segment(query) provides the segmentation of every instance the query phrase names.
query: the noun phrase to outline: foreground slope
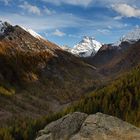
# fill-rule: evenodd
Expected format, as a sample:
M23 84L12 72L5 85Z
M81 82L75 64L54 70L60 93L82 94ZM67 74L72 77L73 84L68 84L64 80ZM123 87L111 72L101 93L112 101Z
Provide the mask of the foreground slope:
M69 140L85 140L83 139L90 140L134 140L139 140L140 136L140 129L134 126L115 117L107 115L101 113L97 113L92 115L88 115L84 113L76 112L72 114L69 114L58 120L47 125L44 129L39 132L40 133L37 139L35 140L47 140L51 139L52 140L64 140L68 139Z

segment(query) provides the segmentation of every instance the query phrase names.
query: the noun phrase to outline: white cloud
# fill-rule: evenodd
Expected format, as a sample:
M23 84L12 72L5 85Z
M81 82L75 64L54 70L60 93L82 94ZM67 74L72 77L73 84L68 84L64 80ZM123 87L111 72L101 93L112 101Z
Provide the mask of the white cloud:
M23 4L19 5L19 7L23 9L28 11L28 12L33 14L40 15L41 13L40 9L36 6L34 5L32 5L25 1Z
M114 20L121 20L122 18L122 16L118 16L114 17Z
M108 29L112 29L112 26L108 25L107 27Z
M67 4L74 5L78 5L86 7L94 0L43 0L41 1L52 3L56 5Z
M135 28L140 28L140 25L135 25Z
M127 4L114 4L116 5L112 5L112 8L122 16L125 17L140 17L140 9L139 9L135 7L133 7Z
M69 34L68 37L73 38L80 38L82 37L77 35L71 34Z
M61 37L67 35L63 32L62 32L58 29L56 29L52 34L52 35Z
M17 24L27 28L30 28L37 31L48 30L53 30L62 28L73 27L78 27L79 25L80 19L77 17L73 15L65 13L66 14L59 14L59 17L58 14L54 14L50 16L32 16L32 17L28 15L15 14L11 13L4 13L4 12L0 14L0 16L1 20L6 21L7 21L13 24ZM68 19L70 20L67 20Z
M129 5L137 5L138 7L139 3L140 5L139 0L93 0L93 3L100 4L104 6L110 6L112 4L118 4L125 3Z
M50 16L44 16L46 15L39 16L23 15L19 14L7 13L3 12L0 14L1 20L10 22L11 23L14 25L17 24L26 28L30 28L36 31L37 32L46 32L52 35L52 31L53 32L57 29L65 29L70 28L75 29L79 29L75 34L80 36L83 35L92 33L92 34L97 32L97 29L115 29L120 30L125 29L125 27L123 23L119 20L112 20L112 18L110 17L103 17L100 19L96 20L88 19L76 16L71 14L65 13L59 13L59 16L57 13L53 14ZM67 32L67 37L69 34L69 32ZM61 36L63 35L62 33ZM67 20L68 19L70 20Z
M47 7L44 7L44 11L47 15L51 15L57 13L53 10L51 10Z
M110 30L106 29L98 29L97 31L100 33L105 34L103 35L110 34Z
M112 4L115 4L126 3L130 5L131 5L135 4L140 6L139 1L140 0L42 0L42 1L50 3L57 5L67 4L72 5L74 5L86 7L96 5L108 6Z

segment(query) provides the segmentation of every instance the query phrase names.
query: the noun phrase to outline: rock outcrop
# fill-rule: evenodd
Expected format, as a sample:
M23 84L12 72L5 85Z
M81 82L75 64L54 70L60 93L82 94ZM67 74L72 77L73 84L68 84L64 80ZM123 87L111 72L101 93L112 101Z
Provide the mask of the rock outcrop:
M134 126L115 117L107 115L101 113L97 113L93 115L88 115L84 113L76 112L75 113L69 114L58 120L47 125L44 129L39 132L38 137L36 140L140 140L140 129Z
M72 114L69 114L60 119L56 121L51 123L44 128L44 130L42 130L38 133L41 135L37 140L55 140L59 139L57 140L65 139L63 140L67 139L79 131L81 126L85 120L88 115L84 113L80 113L76 112Z

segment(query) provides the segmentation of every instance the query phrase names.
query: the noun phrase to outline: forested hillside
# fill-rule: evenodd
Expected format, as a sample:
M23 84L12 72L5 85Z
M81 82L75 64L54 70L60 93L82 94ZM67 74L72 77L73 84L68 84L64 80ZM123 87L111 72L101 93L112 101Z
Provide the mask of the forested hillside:
M131 71L120 76L120 78L119 78L108 85L92 93L87 97L76 103L72 106L59 113L54 114L49 116L46 116L36 120L32 120L28 118L22 118L16 120L18 121L13 121L9 122L9 127L11 124L11 127L3 128L1 129L0 134L0 139L5 140L33 140L36 135L37 131L43 128L46 124L59 118L71 112L79 111L81 112L85 112L89 114L100 112L116 116L122 119L139 127L140 127L140 85L139 87L140 79L140 65L139 65Z
M90 114L92 113L101 112L112 115L116 116L137 126L140 127L140 66L138 66L130 72L120 76L121 77L114 81L112 83L97 91L92 93L91 94L90 96L82 100L72 107L67 110L72 111L78 111L85 112Z

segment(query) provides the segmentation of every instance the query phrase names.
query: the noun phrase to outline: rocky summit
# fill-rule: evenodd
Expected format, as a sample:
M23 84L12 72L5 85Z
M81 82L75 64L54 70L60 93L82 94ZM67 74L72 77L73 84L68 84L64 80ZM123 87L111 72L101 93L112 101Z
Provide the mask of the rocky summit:
M58 120L51 123L46 126L43 130L39 131L38 136L36 139L37 140L140 140L140 129L134 126L115 117L100 113L97 113L92 115L88 115L84 113L76 112L75 113L69 114Z

